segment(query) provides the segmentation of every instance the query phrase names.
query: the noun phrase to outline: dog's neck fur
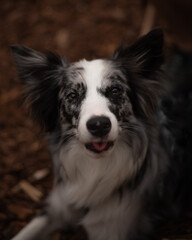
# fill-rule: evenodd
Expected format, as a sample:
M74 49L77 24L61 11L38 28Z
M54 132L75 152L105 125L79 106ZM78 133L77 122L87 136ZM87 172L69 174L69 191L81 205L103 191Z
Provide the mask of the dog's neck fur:
M92 206L97 205L109 198L116 192L119 196L122 194L121 190L127 191L132 195L133 190L137 188L141 195L146 191L151 190L151 185L154 185L154 181L158 181L159 176L162 174L166 165L166 156L158 141L158 137L153 136L153 140L149 143L145 145L146 149L143 149L143 154L136 160L128 146L122 141L117 142L115 147L111 154L109 155L98 158L97 156L87 156L86 152L83 151L81 144L77 143L77 140L73 140L70 145L63 146L55 152L53 154L53 159L57 166L56 175L56 184L60 184L64 185L66 198L69 198L71 203L80 209L87 206L91 207ZM142 141L148 141L147 138Z

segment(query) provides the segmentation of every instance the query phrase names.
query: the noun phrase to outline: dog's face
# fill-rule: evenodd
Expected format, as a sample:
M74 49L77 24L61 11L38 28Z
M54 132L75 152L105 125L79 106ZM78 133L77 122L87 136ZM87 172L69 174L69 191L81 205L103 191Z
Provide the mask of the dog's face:
M100 154L113 148L115 142L118 138L120 129L121 129L120 124L128 120L132 113L132 108L128 94L130 90L126 78L112 60L97 60L89 61L83 60L69 66L66 71L67 79L65 83L61 88L59 93L60 111L61 125L65 126L66 122L69 122L74 131L72 131L88 152L91 152L96 154Z
M18 46L13 48L21 79L27 87L26 97L29 99L29 103L34 115L43 125L47 131L51 133L59 130L63 144L75 138L85 151L89 154L100 156L107 154L115 147L118 141L124 141L134 148L133 143L135 136L142 139L141 134L142 122L149 122L153 113L158 87L155 77L157 71L162 61L162 32L159 30L154 30L131 46L126 48L118 48L111 59L105 60L98 60L88 61L84 60L70 64L63 59L53 54L44 55L27 48Z

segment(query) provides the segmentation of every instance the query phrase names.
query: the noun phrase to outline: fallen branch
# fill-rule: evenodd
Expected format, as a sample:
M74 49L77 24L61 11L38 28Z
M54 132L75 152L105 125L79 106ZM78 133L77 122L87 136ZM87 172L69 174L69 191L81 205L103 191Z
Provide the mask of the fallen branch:
M16 193L17 192L20 190L23 190L32 200L36 202L40 201L40 199L41 199L43 195L41 191L40 191L36 188L33 186L28 182L24 180L20 182L19 183L19 184L12 189L12 192Z
M43 179L48 176L49 172L50 173L49 169L45 168L43 169L37 170L33 175L31 178L31 181L39 181Z

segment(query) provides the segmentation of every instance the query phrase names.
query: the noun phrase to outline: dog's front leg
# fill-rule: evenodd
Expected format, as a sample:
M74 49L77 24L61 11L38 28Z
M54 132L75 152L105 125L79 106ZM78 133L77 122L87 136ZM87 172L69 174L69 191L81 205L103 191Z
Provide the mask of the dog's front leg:
M43 214L43 215L38 216L35 218L25 227L14 237L13 236L12 240L46 240L48 239L50 234L56 230L54 224L52 223L51 222L47 214Z
M38 216L36 217L28 224L14 237L10 240L48 240L50 237L55 231L63 229L64 230L72 227L76 223L72 223L72 215L71 210L69 207L66 212L62 212L63 209L61 209L61 215L58 214L52 206L50 206ZM65 215L66 216L68 217L66 219ZM52 214L54 211L54 215Z
M58 230L62 229L64 230L76 226L82 217L84 213L85 212L81 209L79 210L75 209L67 199L65 193L63 186L62 185L57 185L52 192L46 202L46 207L42 214L38 216L35 218L14 237L13 236L12 240L48 240L51 234Z

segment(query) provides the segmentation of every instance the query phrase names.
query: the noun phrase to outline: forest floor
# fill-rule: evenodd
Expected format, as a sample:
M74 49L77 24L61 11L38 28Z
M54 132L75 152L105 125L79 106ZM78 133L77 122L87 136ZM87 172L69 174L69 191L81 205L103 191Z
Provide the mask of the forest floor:
M40 212L44 200L51 189L53 181L50 156L46 144L38 128L31 120L28 116L23 106L21 96L22 88L16 76L16 71L9 46L16 44L21 44L39 50L50 50L58 53L66 57L71 61L75 61L83 58L90 59L98 57L107 57L111 56L115 48L123 43L130 44L138 38L143 20L144 8L140 0L100 0L96 1L86 0L16 0L1 0L0 17L1 15L0 27L1 31L0 42L0 54L1 58L0 71L0 179L0 240L7 240L19 231L31 219ZM192 213L188 213L186 217L179 219L174 223L168 223L157 233L160 239L192 239ZM86 238L84 231L82 229L75 233L59 233L54 236L54 240L74 240Z

